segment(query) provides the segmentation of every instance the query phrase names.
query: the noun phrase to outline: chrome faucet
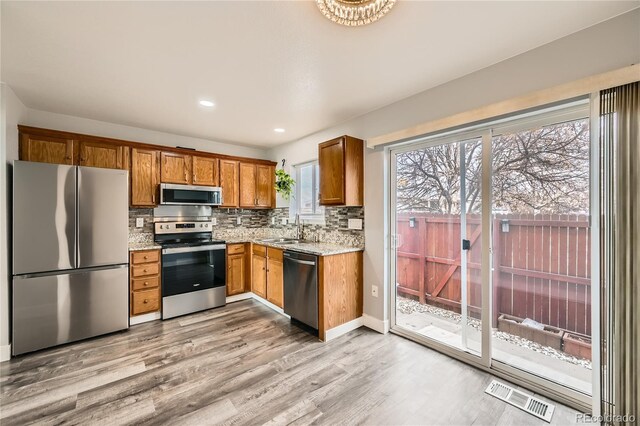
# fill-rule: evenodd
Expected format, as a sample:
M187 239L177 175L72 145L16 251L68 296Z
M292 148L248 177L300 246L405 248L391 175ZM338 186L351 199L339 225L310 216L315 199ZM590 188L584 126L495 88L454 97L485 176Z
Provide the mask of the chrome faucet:
M296 214L296 227L297 225L296 232L296 239L301 240L299 239L303 239L303 233L304 231L303 224L302 222L299 214Z

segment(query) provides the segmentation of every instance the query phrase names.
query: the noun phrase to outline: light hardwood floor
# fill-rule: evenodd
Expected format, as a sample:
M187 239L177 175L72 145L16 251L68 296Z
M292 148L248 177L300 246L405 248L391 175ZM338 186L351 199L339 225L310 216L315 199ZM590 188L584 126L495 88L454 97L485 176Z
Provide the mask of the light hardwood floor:
M240 425L321 424L334 425L351 424L384 425L407 424L441 425L548 424L483 393L492 376L395 335L383 335L361 328L326 344L294 326L284 317L253 300L245 300L216 309L179 318L133 326L127 331L19 357L0 364L0 424L5 425L36 423L41 424L183 424L192 425L219 424ZM553 419L554 424L576 424L575 411L559 405Z

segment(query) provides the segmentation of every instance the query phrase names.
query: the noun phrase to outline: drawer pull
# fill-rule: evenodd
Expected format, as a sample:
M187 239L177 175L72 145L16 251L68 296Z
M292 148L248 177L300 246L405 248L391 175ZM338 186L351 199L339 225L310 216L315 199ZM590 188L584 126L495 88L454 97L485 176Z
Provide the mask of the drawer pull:
M144 299L143 303L146 304L148 303L148 299Z
M148 284L148 283L146 280L144 283L144 286L147 286Z
M145 260L149 258L148 257L146 254L144 257Z
M143 272L148 272L148 270L146 269L144 269Z

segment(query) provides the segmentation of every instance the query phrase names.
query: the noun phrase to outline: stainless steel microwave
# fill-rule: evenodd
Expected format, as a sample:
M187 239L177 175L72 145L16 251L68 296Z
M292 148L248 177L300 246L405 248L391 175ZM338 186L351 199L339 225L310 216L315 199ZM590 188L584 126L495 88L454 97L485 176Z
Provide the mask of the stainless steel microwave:
M223 201L222 188L216 187L197 186L176 184L160 184L160 204L165 205L186 205L209 206L216 206L221 205Z

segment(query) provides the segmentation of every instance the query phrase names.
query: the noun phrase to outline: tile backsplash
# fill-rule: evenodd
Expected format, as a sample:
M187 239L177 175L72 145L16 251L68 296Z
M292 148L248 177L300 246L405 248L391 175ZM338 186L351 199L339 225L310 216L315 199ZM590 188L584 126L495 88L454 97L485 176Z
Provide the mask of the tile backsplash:
M213 228L217 238L237 238L296 237L296 227L295 223L282 224L282 219L289 219L289 208L282 208L267 210L221 209L214 208L211 215L211 219L216 218L217 223ZM359 207L325 207L325 225L303 223L302 230L304 239L351 246L364 246L364 230L348 230L348 219L362 219L364 228L364 209ZM154 209L135 209L131 208L129 212L129 234L131 242L141 242L153 240L153 229ZM136 218L143 218L145 225L141 228L136 228ZM241 225L237 224L237 217L241 217Z

